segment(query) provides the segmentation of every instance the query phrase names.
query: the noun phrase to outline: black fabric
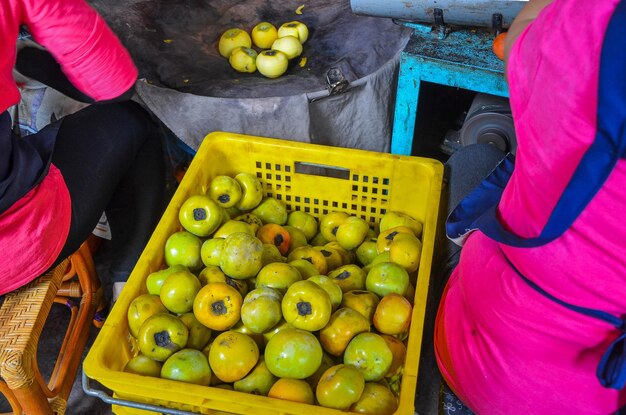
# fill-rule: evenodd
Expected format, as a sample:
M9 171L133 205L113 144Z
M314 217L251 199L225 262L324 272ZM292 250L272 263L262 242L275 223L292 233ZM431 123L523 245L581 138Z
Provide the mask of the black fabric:
M56 134L61 122L52 123L37 133L25 138L18 137L12 130L12 122L10 114L6 111L0 114L0 147L2 151L0 155L0 214L4 212L33 188L46 176L50 163Z
M281 1L245 0L87 0L102 15L130 52L139 69L141 77L158 86L202 96L230 98L259 98L296 95L326 90L326 73L332 67L338 67L349 81L354 81L374 72L391 59L401 50L410 30L395 24L389 19L354 15L351 10L349 0L287 0ZM299 67L300 58L292 59L287 74L275 79L267 79L258 73L248 74L235 72L218 51L219 38L225 30L236 26L249 31L258 23L267 21L277 26L293 20L300 20L309 27L309 39L304 45L303 56L307 58L306 65ZM295 12L302 4L301 15Z
M136 102L126 100L135 89L131 88L125 93L111 100L91 105L48 126L37 133L20 139L12 135L13 142L0 141L1 147L11 148L11 144L23 154L18 163L4 154L0 155L0 173L5 172L14 188L27 188L21 183L35 175L32 171L40 172L36 179L25 181L32 187L44 177L51 162L60 170L70 195L72 212L69 234L54 266L78 249L95 228L103 212L106 212L113 237L110 249L113 258L106 272L99 272L106 299L110 299L112 282L126 280L165 208L165 170L162 149L162 131L149 113ZM69 96L85 101L90 100L69 82L50 53L33 47L20 49L18 56L21 72ZM10 133L10 120L1 119ZM18 200L17 193L13 191L16 195L8 206ZM36 155L46 162L45 167L38 160ZM39 151L25 152L32 147Z
M78 101L86 103L94 103L93 99L80 91L72 85L62 71L60 66L49 52L35 47L24 47L19 50L17 54L15 68L23 75L30 78L35 79L53 88L67 96Z
M117 97L109 100L97 101L82 92L72 85L63 72L60 65L56 61L54 57L47 51L36 47L28 46L20 49L17 54L16 63L15 68L23 75L36 80L50 87L79 102L95 104L102 104L116 102L122 102L131 99L135 91L134 85L125 92Z
M6 111L0 114L0 146L3 150L0 154L0 214L5 211L29 191L42 181L48 172L54 149L57 133L62 124L62 120L51 123L36 133L25 137L19 137L12 131L12 121L10 115ZM24 47L17 54L16 68L21 74L32 78L76 100L87 103L94 103L93 99L84 94L73 86L66 77L58 64L49 52L35 47ZM129 100L134 92L134 86L122 95L105 103Z
M113 236L114 248L113 260L109 274L100 276L108 297L111 284L116 281L125 281L143 249L164 209L165 204L164 167L160 132L148 113L137 103L130 101L122 103L94 105L66 117L59 131L52 162L62 173L71 197L72 215L69 235L57 262L74 252L93 230L104 210L107 215Z

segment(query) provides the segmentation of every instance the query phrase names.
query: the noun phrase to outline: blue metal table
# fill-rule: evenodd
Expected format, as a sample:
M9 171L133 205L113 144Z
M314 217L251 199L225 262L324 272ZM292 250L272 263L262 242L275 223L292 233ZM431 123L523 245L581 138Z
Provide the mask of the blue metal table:
M508 97L508 89L504 75L504 64L492 52L493 33L480 29L456 29L446 32L447 28L443 27L439 31L433 30L432 26L412 23L402 23L413 29L413 33L401 55L400 60L391 145L391 153L405 155L410 155L412 151L420 86L422 81L445 85L498 96Z

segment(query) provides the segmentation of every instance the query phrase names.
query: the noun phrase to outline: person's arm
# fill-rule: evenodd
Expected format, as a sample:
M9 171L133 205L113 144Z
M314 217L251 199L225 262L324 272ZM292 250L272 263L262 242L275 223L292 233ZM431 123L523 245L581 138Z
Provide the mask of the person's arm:
M504 49L504 56L505 66L506 66L512 45L524 29L533 21L534 21L541 11L547 6L553 2L553 0L529 0L527 4L522 9L518 14L512 23L506 35Z
M18 51L15 67L21 74L44 84L77 101L90 104L97 103L106 103L130 100L135 92L134 84L129 90L110 100L96 101L91 97L85 94L73 85L69 80L54 57L48 51L35 47L27 46Z
M137 78L137 70L128 52L100 15L83 0L20 0L23 6L24 23L36 42L45 47L59 64L60 68L67 78L80 92L96 101L104 101L116 99L131 90Z

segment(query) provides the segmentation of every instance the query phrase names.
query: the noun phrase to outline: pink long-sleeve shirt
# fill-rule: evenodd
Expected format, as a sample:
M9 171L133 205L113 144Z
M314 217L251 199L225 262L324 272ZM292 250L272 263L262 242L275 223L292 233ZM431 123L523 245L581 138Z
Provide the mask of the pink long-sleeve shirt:
M57 60L70 81L80 90L97 101L115 98L130 88L137 78L137 71L129 54L103 20L93 9L82 0L0 0L0 113L20 101L20 95L12 74L16 56L16 45L20 25L26 25L36 41L47 48ZM68 235L71 218L71 205L70 196L61 173L55 166L51 165L48 175L40 183L0 216L0 295L13 290L32 280L50 267L60 252ZM85 140L89 139L87 130Z
M601 355L620 332L609 324L571 311L541 295L522 280L505 259L502 250L525 276L551 294L571 304L605 311L619 317L626 315L626 225L623 216L626 206L626 162L621 159L601 189L578 218L564 234L553 242L537 248L515 248L493 241L479 231L472 232L463 247L459 264L452 275L444 293L437 318L435 340L438 362L444 378L459 397L476 413L494 415L545 415L565 412L569 414L609 414L626 405L626 392L602 387L595 374ZM510 97L519 145L515 170L503 194L499 208L502 223L516 234L526 238L538 236L584 153L595 139L600 54L606 28L618 1L554 0L522 34L513 46L508 67Z

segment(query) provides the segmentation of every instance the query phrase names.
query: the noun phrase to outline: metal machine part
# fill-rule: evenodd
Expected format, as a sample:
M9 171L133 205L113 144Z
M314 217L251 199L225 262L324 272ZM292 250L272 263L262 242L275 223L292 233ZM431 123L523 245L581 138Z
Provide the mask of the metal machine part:
M383 1L377 0L349 0L352 10L355 14L399 19L418 22L432 23L436 25L447 24L468 26L496 28L500 27L509 27L515 17L528 0L387 0Z
M514 124L508 99L491 95L483 94L477 94L472 103L468 111L459 135L460 142L462 146L466 146L477 143L484 143L493 145L505 152L510 152L515 154L517 144Z
M344 75L340 68L336 67L331 67L326 74L327 88L331 96L343 92L349 87L349 82Z

